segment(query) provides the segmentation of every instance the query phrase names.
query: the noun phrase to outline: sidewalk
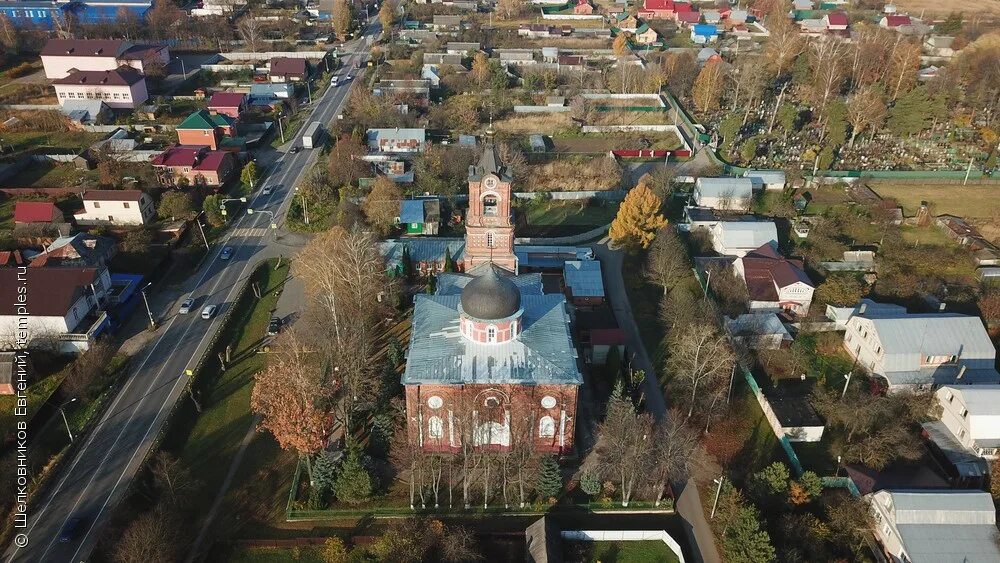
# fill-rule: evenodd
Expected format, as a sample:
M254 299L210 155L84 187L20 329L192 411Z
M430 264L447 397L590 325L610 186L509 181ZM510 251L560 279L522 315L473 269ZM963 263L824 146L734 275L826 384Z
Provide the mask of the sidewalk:
M643 384L647 410L660 420L666 415L666 403L653 366L646 351L632 312L622 275L622 269L624 258L622 251L610 249L608 245L609 239L605 238L592 246L595 255L602 263L606 292L611 301L612 308L619 327L625 332L627 349L630 354L631 366L635 369L644 370L645 376Z

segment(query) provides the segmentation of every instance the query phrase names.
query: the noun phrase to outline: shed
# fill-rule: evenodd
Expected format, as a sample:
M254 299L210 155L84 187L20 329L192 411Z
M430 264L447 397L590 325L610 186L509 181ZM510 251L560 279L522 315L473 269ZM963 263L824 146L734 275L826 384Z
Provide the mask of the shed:
M770 170L752 169L746 171L743 176L750 179L755 190L783 190L786 185L786 175L784 171L778 170Z
M547 151L546 143L543 135L539 134L534 134L529 136L529 142L532 153L533 152L539 153Z
M436 198L402 199L400 206L400 214L399 221L407 235L437 235L439 230L441 212L440 201Z
M586 305L598 305L604 302L605 294L600 262L595 260L573 260L565 262L563 270L567 298L577 306Z

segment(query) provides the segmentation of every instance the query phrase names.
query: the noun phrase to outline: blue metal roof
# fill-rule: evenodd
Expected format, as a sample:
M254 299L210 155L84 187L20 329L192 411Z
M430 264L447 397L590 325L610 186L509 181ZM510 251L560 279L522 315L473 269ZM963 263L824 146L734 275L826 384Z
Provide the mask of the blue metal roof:
M416 295L408 360L402 380L403 385L432 383L455 384L487 383L492 384L511 383L525 385L552 384L582 385L583 379L577 367L576 352L571 339L564 296L522 294L524 331L515 339L504 343L485 344L473 342L461 334L459 323L460 295Z
M595 260L581 261L576 260L564 262L564 278L566 286L570 288L573 297L604 297L605 293L600 262Z
M400 223L419 223L421 224L425 222L424 213L424 205L423 200L416 200L410 199L401 201L400 216Z
M695 34L705 36L712 36L718 34L718 29L716 25L701 24L697 24L693 26L693 30Z
M401 263L404 249L409 249L410 258L413 263L424 262L439 262L444 260L446 249L450 250L452 258L458 262L464 257L465 239L429 238L413 238L411 239L396 239L384 241L380 245L380 249L387 262L387 267L393 268Z

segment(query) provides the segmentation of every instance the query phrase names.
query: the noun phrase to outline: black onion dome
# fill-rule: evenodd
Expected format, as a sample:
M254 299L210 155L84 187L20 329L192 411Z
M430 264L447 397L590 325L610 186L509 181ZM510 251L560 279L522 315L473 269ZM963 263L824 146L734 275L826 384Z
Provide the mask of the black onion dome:
M513 316L521 307L521 297L519 289L509 278L499 273L496 266L490 264L482 275L469 282L461 292L461 305L464 313L477 319L484 320L498 320Z

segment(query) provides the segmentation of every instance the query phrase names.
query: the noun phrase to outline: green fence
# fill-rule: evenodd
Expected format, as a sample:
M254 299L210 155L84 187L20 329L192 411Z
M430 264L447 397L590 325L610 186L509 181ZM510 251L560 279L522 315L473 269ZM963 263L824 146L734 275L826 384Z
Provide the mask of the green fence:
M625 111L634 112L656 112L665 113L670 111L670 107L650 106L608 106L602 105L595 108L598 112Z

